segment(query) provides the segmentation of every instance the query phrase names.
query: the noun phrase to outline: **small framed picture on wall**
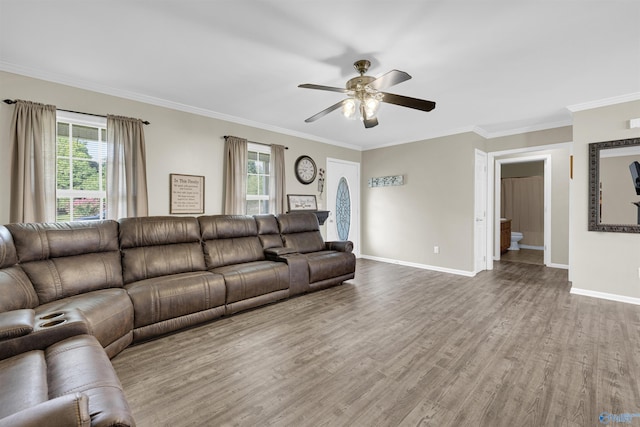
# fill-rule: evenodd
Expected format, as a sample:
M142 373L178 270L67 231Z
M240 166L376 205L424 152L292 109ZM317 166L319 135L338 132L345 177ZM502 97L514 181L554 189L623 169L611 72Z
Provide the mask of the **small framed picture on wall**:
M204 214L204 176L177 174L170 174L170 214Z

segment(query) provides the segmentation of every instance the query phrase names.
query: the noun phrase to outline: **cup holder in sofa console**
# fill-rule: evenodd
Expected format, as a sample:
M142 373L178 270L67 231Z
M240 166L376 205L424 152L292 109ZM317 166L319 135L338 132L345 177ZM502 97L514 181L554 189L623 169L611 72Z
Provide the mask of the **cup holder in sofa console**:
M56 312L45 315L38 317L43 320L48 320L60 317L64 315L64 313L62 312Z
M42 328L47 328L55 326L62 324L66 322L66 319L56 319L47 322L41 323L39 326Z

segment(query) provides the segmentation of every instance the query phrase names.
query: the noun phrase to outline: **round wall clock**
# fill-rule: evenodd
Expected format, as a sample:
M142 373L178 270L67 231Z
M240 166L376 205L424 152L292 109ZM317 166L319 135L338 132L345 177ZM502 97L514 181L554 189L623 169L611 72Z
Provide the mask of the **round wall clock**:
M315 163L312 158L306 155L304 155L299 157L296 161L294 166L296 177L300 183L307 185L310 184L315 180L317 172L317 168Z

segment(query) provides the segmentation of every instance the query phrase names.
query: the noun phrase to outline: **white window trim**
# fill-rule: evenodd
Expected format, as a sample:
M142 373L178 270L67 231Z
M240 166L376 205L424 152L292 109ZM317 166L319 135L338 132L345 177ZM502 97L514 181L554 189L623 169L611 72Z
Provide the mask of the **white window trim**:
M271 147L267 145L259 144L248 142L247 147L247 152L256 152L264 154L269 154L271 157ZM256 200L261 201L265 200L271 202L271 194L261 195L252 195L246 194L246 201L254 201ZM272 178L271 172L268 177ZM271 205L268 209L271 210Z
M106 129L107 125L107 121L106 117L97 116L66 111L56 110L56 124L61 122L76 125L86 126ZM93 198L106 199L106 187L103 191L95 190L83 190L61 189L56 189L56 202L58 198L67 198L71 199L78 198ZM73 203L70 207L71 211L70 214L73 218ZM57 149L56 151L56 160L57 158Z

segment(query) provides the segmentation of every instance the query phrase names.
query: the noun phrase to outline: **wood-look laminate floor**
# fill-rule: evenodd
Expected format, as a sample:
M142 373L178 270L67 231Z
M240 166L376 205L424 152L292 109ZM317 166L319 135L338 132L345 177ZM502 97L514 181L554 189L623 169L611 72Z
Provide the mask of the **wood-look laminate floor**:
M127 349L112 360L139 426L544 426L598 426L600 413L640 414L640 306L570 295L567 271L526 264L497 262L493 271L483 272L472 278L359 259L355 279L343 285L232 316ZM640 418L633 418L630 425L640 425Z
M500 256L500 261L507 262L517 262L531 264L544 265L544 251L540 250L526 249L521 249L516 251L507 251Z

